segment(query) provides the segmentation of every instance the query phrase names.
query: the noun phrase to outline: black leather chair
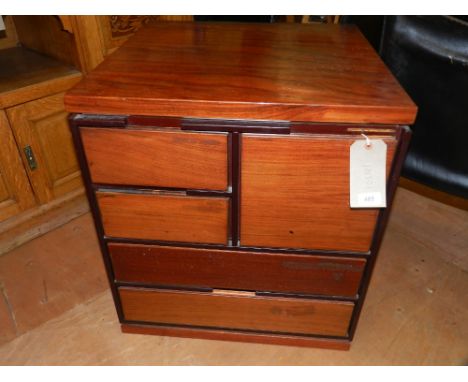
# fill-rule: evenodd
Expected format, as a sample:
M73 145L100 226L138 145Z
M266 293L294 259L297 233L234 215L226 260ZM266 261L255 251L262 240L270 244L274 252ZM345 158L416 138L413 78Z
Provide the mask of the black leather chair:
M468 20L462 17L440 16L391 16L384 19L380 51L382 58L420 109L413 129L413 137L403 169L403 175L410 179L439 190L468 199Z
M385 62L420 109L416 121L412 127L413 137L403 169L403 176L414 183L407 186L417 191L451 204L450 194L456 199L453 204L467 209L468 203L468 16L341 16L341 22L356 24L365 36L380 54ZM430 188L413 187L421 184ZM427 190L439 190L434 192Z

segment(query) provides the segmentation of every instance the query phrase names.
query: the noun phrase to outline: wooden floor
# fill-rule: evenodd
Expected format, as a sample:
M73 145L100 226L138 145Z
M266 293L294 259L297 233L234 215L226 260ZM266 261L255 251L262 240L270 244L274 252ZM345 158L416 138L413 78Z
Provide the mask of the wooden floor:
M0 258L0 365L16 365L113 365L117 364L152 365L413 365L427 364L448 365L468 365L468 213L427 199L400 188L353 345L349 352L277 346L125 334L121 333L106 280L90 215L86 214L55 230L16 249Z

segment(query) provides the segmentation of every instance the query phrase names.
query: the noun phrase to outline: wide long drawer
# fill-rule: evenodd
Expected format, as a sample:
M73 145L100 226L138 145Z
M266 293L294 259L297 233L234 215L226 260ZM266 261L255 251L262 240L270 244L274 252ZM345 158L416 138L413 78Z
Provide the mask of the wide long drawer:
M185 242L227 244L228 238L228 221L229 199L225 197L199 197L180 195L113 192L105 192L101 191L96 193L99 208L105 235L113 237Z
M337 336L346 336L354 305L350 302L318 300L295 298L275 298L259 296L253 296L155 289L131 288L119 288L120 296L125 320L151 323L185 325L204 327L243 329L260 331Z
M211 250L206 249L112 243L108 245L112 261L116 281L153 284L158 285L262 291L290 293L299 293L333 296L353 297L357 294L366 260L358 258L341 258L326 256L320 256L258 252Z
M139 129L93 128L80 128L81 134L91 177L94 183L182 188L193 189L226 190L228 185L228 174L227 133L201 133L164 130Z

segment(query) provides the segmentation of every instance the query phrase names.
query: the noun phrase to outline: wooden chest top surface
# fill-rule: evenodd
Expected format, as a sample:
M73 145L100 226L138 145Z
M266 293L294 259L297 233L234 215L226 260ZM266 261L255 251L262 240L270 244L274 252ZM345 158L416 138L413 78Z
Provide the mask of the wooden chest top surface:
M357 28L353 26L288 24L160 23L147 26L139 31L65 96L66 109L71 112L102 114L155 115L182 117L215 118L325 122L411 124L416 116L416 107Z

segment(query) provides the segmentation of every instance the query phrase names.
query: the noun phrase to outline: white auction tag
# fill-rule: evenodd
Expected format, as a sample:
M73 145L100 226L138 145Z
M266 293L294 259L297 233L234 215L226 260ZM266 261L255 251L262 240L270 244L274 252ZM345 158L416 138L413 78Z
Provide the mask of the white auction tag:
M379 139L372 140L366 137L366 139L358 140L353 143L350 148L350 204L351 208L373 208L386 207L386 163L387 145L383 140Z

